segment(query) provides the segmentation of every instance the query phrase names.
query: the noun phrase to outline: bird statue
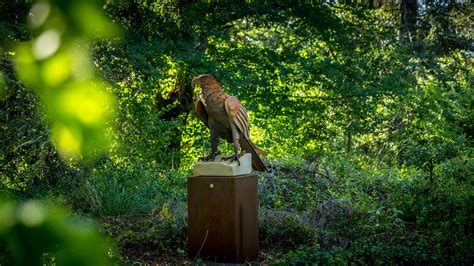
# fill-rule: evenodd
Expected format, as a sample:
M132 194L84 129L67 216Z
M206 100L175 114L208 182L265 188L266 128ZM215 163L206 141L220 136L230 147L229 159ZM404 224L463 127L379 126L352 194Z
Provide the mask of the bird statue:
M222 160L238 161L239 157L238 153L241 148L246 152L252 154L252 167L258 171L266 171L266 166L258 154L267 156L267 153L256 147L250 139L248 118L246 109L236 97L225 93L221 88L217 80L212 75L204 74L197 77L192 80L192 87L199 84L201 88L201 93L195 103L195 110L198 116L206 126L210 129L211 143L211 154L200 159L206 161L213 161L218 154L219 138L225 139L228 143L232 143L234 147L234 155L227 157L223 157Z

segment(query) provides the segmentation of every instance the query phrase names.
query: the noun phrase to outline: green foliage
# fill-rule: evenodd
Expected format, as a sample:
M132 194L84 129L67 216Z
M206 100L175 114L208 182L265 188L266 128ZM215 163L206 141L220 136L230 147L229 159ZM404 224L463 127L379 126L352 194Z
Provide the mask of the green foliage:
M4 74L5 86L0 102L0 122L1 126L0 131L1 136L0 141L0 184L7 189L25 192L32 188L58 184L60 178L69 171L61 161L57 152L54 148L49 139L49 132L44 115L38 109L39 101L37 96L16 80L12 64L6 60L1 60L0 65L5 70Z
M94 169L92 173L87 177L84 183L74 193L74 198L73 202L76 203L76 208L99 217L107 216L137 215L150 213L158 206L168 205L173 198L183 198L184 192L183 184L186 180L182 174L175 172L160 172L144 169L136 168L118 169L113 165L107 165L103 167ZM172 188L176 186L182 188Z
M310 264L344 264L348 262L367 263L371 264L403 262L432 263L455 263L472 261L472 229L472 204L473 190L472 161L453 161L436 165L433 180L428 179L429 173L418 170L413 167L405 167L398 170L390 168L374 170L367 166L354 164L341 157L331 157L309 162L302 160L296 165L294 159L280 165L274 164L271 170L260 183L260 226L262 248L284 253L270 260L275 263ZM294 205L296 198L288 198L278 203L273 199L292 194L303 198L304 205ZM306 180L304 186L284 186L295 180ZM282 174L282 170L292 164L291 171ZM301 244L305 246L289 253L283 252L297 248ZM281 187L283 190L272 190L271 187ZM308 191L305 186L312 186L312 190Z
M0 258L0 263L20 265L42 265L46 264L69 265L105 265L112 264L109 255L113 255L113 251L106 241L100 238L98 232L88 223L76 217L67 216L63 209L53 205L35 200L28 201L21 203L9 200L2 196L0 203L0 244L6 248L6 256Z
M113 97L105 90L103 82L99 78L94 76L94 72L88 59L89 55L87 44L99 36L103 38L110 38L115 36L117 31L114 25L110 24L95 1L78 2L43 1L32 4L28 24L31 30L33 40L18 44L10 53L16 56L15 67L21 81L36 91L50 124L51 132L51 137L56 148L64 158L73 158L90 157L107 150L109 136L106 127L106 122L111 119L110 114L113 107Z
M86 182L84 187L80 187L74 196L75 208L96 216L101 223L102 232L115 240L121 253L123 260L128 263L141 262L165 262L174 263L178 259L186 261L185 246L187 238L186 221L187 217L185 185L185 178L181 173L172 171L149 171L142 169L128 170L118 170L114 167L106 167L92 174ZM175 260L169 260L172 256Z
M128 263L141 262L146 262L150 263L163 262L175 263L179 260L187 261L186 246L187 236L186 217L187 213L185 204L183 200L170 200L165 204L160 206L156 206L151 212L146 214L117 217L103 217L102 231L107 235L113 238L118 245L124 261Z
M318 245L309 247L307 246L302 246L295 250L296 251L291 251L286 255L284 259L279 259L271 262L270 264L281 265L281 264L288 265L347 265L351 260L352 254L338 247L333 247L331 250L327 251L323 249Z
M473 139L472 34L468 25L470 6L465 3L421 0L416 25L401 25L404 12L399 3L366 3L281 1L204 3L200 1L105 1L103 9L93 1L0 2L0 63L0 186L22 197L61 199L76 211L100 222L103 235L111 236L118 246L121 259L126 262L186 262L186 178L195 160L209 144L208 131L193 113L194 90L189 81L198 74L211 73L217 77L225 91L238 96L249 111L252 140L269 153L269 171L259 177L261 262L280 264L383 264L387 263L448 264L472 264L472 226L473 174L472 143ZM223 152L230 149L221 144Z

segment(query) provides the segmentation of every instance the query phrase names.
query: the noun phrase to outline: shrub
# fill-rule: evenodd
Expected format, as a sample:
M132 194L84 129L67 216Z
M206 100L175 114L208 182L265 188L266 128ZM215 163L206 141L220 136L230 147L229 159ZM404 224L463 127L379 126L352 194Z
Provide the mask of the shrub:
M412 166L397 168L382 165L376 168L363 162L357 164L350 160L335 156L331 156L310 162L303 160L298 164L289 165L285 162L275 163L271 168L260 180L260 202L264 204L260 208L260 224L262 247L277 253L284 251L284 255L277 255L278 260L269 260L276 263L293 264L343 264L347 261L365 264L402 263L468 264L474 260L472 225L474 211L472 205L474 194L471 170L472 166L471 160L450 159L434 166L433 177L429 178L431 173ZM300 245L303 246L293 252L288 252ZM295 204L298 198L305 204ZM276 204L282 197L281 204Z
M349 252L338 246L334 246L330 249L326 250L322 248L318 244L311 246L301 246L297 249L289 252L279 259L270 262L271 264L292 265L348 265L352 258L352 253Z

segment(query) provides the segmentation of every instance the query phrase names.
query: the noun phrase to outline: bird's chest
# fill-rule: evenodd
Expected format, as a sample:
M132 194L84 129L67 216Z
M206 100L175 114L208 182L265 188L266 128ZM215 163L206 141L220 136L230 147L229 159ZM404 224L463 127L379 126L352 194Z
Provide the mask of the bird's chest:
M204 102L204 106L209 118L209 122L213 124L219 124L227 128L230 128L230 126L228 118L225 109L225 98L223 97L212 97L213 95L208 96L203 98Z

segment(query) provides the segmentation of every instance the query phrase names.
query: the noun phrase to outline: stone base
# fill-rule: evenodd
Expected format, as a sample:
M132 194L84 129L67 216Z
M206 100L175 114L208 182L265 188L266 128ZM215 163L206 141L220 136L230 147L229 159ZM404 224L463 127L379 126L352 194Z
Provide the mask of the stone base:
M219 155L212 161L206 162L200 161L194 165L193 174L195 176L234 176L251 174L252 170L252 159L250 153L247 153L239 157L240 166L237 161L231 161L229 160L225 161L221 161L221 158L231 156L229 155Z

